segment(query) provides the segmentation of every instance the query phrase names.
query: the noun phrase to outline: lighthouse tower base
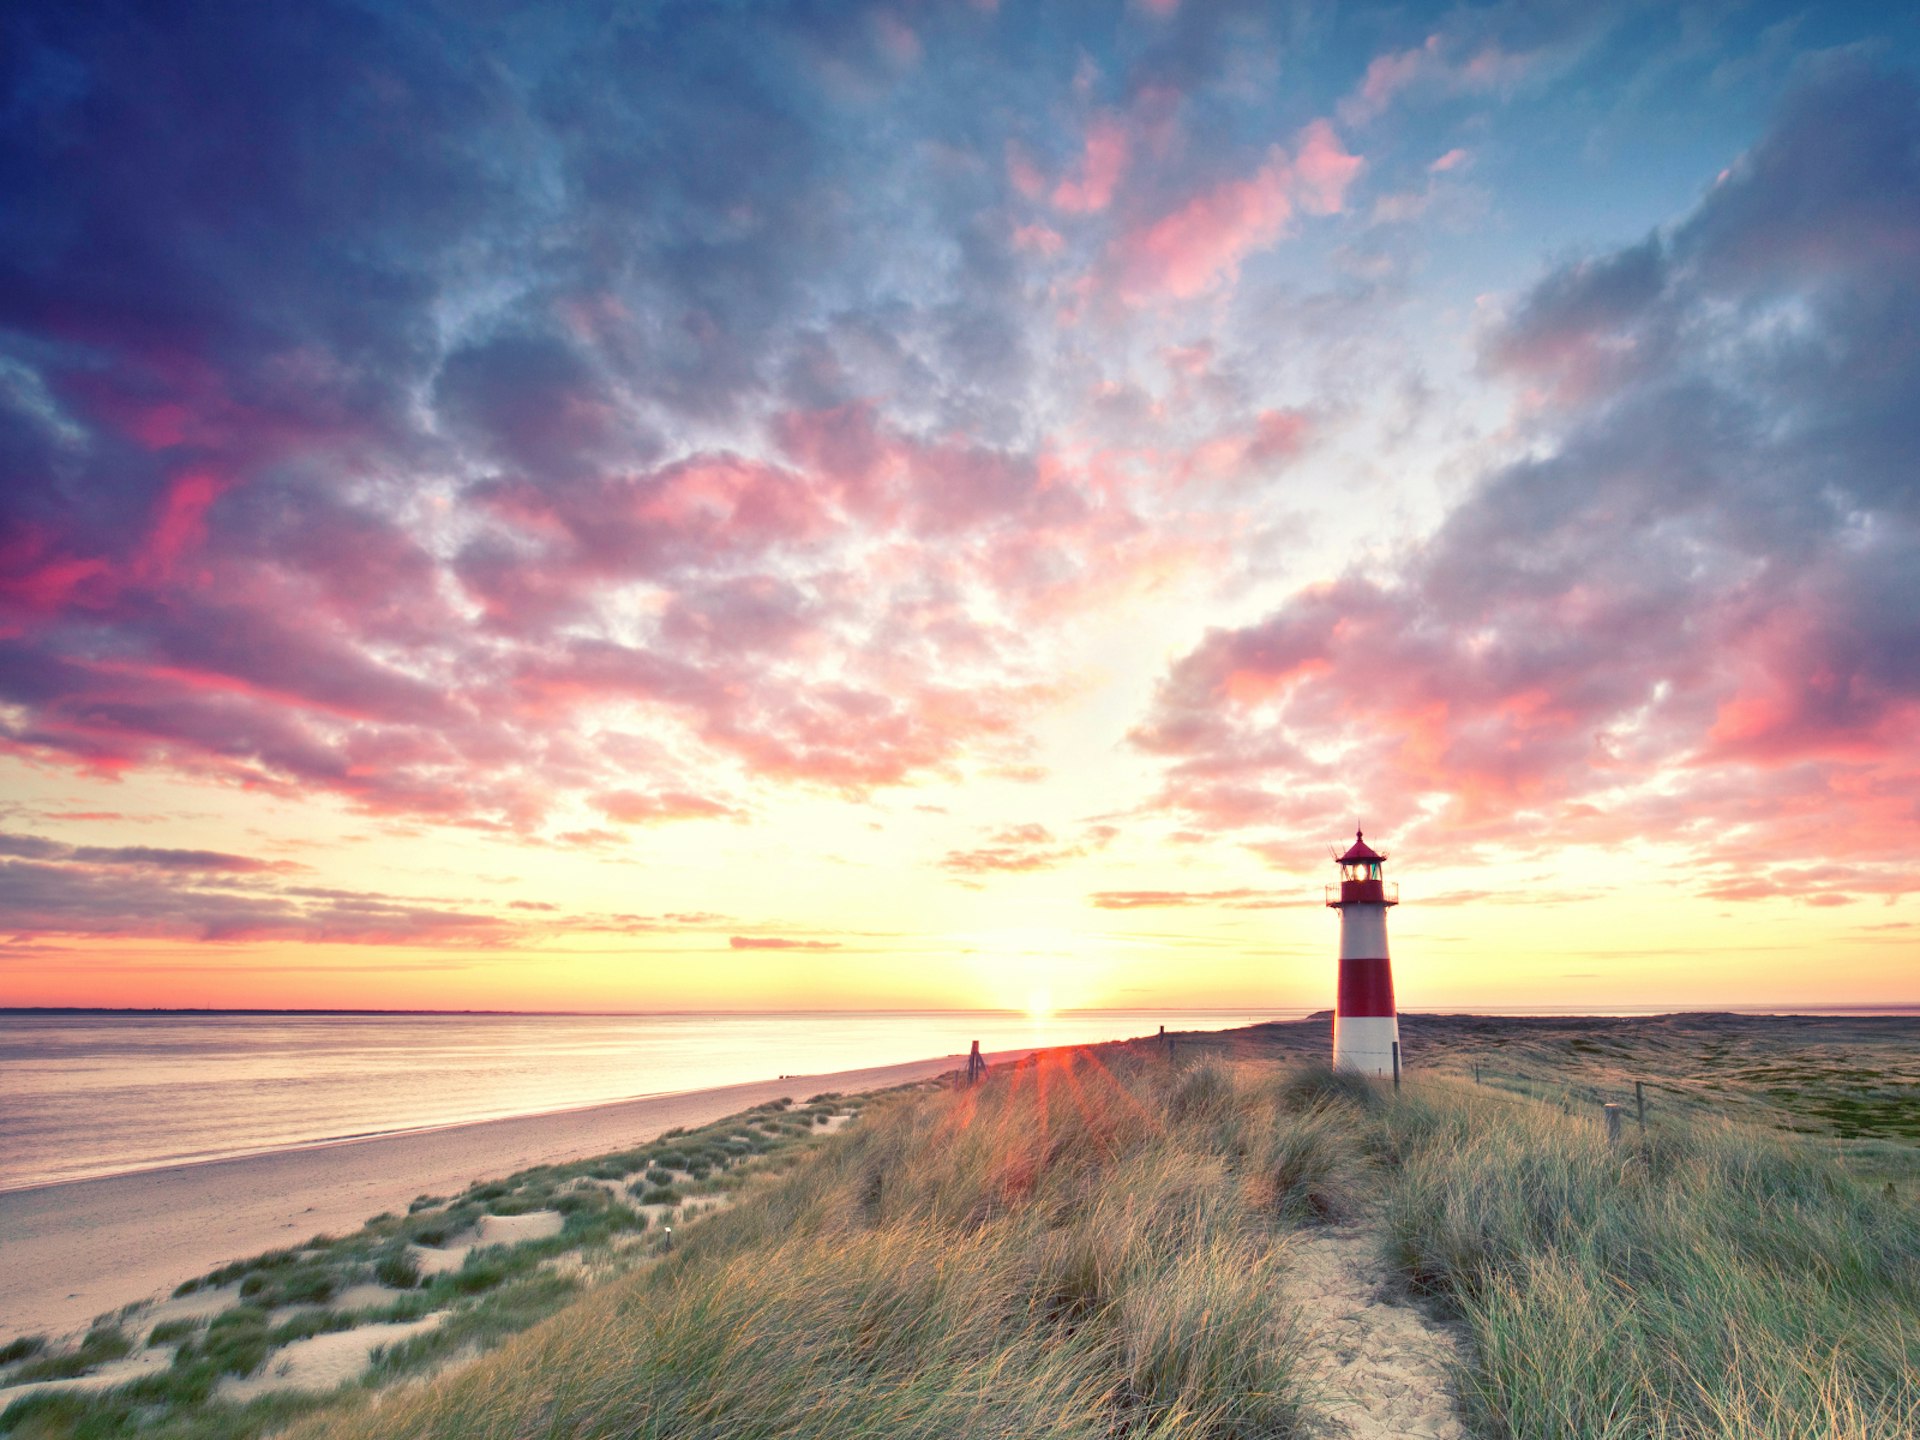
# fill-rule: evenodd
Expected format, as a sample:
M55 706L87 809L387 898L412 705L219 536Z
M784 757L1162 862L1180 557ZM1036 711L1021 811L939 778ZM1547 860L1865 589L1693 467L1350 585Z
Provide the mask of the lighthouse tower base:
M1336 1014L1334 1021L1334 1067L1338 1070L1354 1072L1377 1078L1392 1079L1395 1073L1395 1054L1399 1039L1397 1016L1343 1016Z

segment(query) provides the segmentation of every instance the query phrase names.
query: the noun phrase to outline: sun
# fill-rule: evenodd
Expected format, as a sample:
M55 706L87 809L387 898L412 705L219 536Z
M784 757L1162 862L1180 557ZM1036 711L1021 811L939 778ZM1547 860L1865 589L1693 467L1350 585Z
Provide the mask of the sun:
M1029 993L1027 1001L1027 1012L1030 1020L1037 1022L1044 1022L1052 1017L1053 1011L1052 995L1045 989L1037 989Z

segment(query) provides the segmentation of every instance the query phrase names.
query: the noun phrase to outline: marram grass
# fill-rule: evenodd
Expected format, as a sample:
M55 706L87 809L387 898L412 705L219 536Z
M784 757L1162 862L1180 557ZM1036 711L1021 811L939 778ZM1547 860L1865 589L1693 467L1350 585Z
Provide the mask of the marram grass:
M1260 1184L1252 1174L1295 1118L1276 1111L1254 1082L1211 1067L1175 1077L1122 1056L1119 1076L1082 1052L1003 1074L978 1090L914 1095L871 1107L859 1126L787 1179L701 1226L669 1261L606 1287L481 1361L422 1390L319 1419L303 1437L671 1437L749 1440L759 1437L1060 1437L1281 1437L1308 1433L1284 1258L1293 1211L1276 1202L1301 1183ZM1170 1114L1205 1091L1208 1124L1176 1123Z
M1301 1314L1286 1285L1288 1228L1378 1211L1387 1256L1408 1287L1454 1313L1474 1343L1459 1386L1473 1433L1516 1440L1910 1439L1920 1433L1920 1224L1911 1205L1849 1181L1819 1145L1693 1120L1609 1151L1594 1118L1435 1081L1397 1096L1320 1072L1206 1065L1181 1072L1131 1058L1080 1058L999 1076L980 1090L918 1095L872 1109L861 1127L777 1188L708 1225L673 1262L596 1296L485 1362L424 1391L307 1431L307 1440L374 1433L399 1437L1281 1436L1314 1432L1313 1389L1300 1361Z
M1532 1440L1822 1440L1911 1440L1920 1434L1920 1218L1912 1204L1846 1178L1827 1147L1706 1120L1684 1122L1609 1150L1592 1115L1565 1116L1549 1106L1490 1098L1465 1086L1434 1085L1393 1108L1382 1129L1393 1158L1385 1219L1392 1259L1415 1286L1443 1298L1469 1328L1477 1360L1461 1384L1469 1420L1478 1434Z
M433 1339L495 1348L425 1384L353 1390L322 1411L207 1412L236 1440L292 1419L294 1440L566 1440L1055 1437L1233 1440L1323 1433L1302 1341L1313 1318L1287 1284L1289 1238L1300 1225L1376 1217L1388 1264L1413 1296L1453 1314L1473 1343L1457 1382L1470 1430L1483 1440L1912 1440L1920 1429L1920 1219L1912 1203L1846 1177L1831 1146L1676 1115L1609 1151L1596 1117L1432 1078L1401 1094L1320 1071L1258 1064L1171 1066L1157 1052L1052 1053L970 1090L917 1090L873 1102L858 1125L737 1192L736 1206L691 1228L671 1255L591 1288L553 1315ZM105 1440L137 1429L88 1427L107 1413L49 1407L12 1433Z

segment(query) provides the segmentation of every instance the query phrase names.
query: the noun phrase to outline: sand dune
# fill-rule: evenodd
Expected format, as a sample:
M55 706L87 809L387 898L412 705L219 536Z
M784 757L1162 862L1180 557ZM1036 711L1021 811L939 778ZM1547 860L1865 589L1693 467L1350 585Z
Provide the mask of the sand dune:
M268 1154L0 1193L0 1337L75 1329L100 1314L155 1295L231 1259L303 1241L314 1234L352 1230L377 1212L402 1211L417 1194L447 1192L535 1165L587 1157L644 1142L675 1126L697 1126L782 1095L802 1099L825 1090L866 1090L932 1076L955 1068L961 1057L949 1056L897 1065L663 1095L574 1110L329 1143Z

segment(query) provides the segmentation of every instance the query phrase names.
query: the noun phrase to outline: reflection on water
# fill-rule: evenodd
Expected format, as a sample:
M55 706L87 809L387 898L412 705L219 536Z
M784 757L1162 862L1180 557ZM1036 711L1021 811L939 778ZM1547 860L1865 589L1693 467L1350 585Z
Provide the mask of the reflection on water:
M1078 1012L1037 1018L1002 1012L606 1016L163 1014L3 1014L0 1026L0 1188L253 1152L331 1138L527 1113L780 1076L817 1074L964 1053L975 1038L989 1051L1150 1035L1163 1022L1176 1029L1217 1029L1300 1012Z

